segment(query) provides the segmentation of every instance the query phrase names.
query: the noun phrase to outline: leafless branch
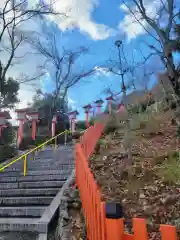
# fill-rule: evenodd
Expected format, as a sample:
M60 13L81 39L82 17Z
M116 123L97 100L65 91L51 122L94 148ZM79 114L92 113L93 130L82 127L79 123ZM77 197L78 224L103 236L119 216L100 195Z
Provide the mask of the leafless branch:
M129 7L129 5L123 0L122 0L123 4L127 7L129 11L132 15L136 21L137 22L138 22L145 31L146 32L155 40L158 42L160 42L159 39L154 36L142 23L137 17L135 12L133 12L135 11L131 9L133 8ZM138 9L140 9L140 5L139 7L138 1L134 0L133 1L136 5L137 7L138 5Z
M129 11L141 26L143 27L141 22L139 20L139 16L137 17L137 10L140 17L140 18L144 20L145 21L147 26L150 27L147 32L152 38L152 30L156 35L155 37L153 33L153 36L157 41L160 45L162 50L162 54L160 56L162 61L166 68L171 82L174 87L174 91L178 92L179 85L178 80L178 75L177 70L175 66L173 57L172 52L172 48L169 48L169 44L172 40L172 33L175 21L175 17L177 13L174 13L176 8L174 2L174 0L165 0L166 2L162 0L163 4L162 3L158 12L161 14L161 11L166 11L167 14L166 19L167 17L167 22L166 26L161 27L158 23L157 19L160 20L157 16L153 19L147 8L148 7L143 0L132 0L133 5L131 6L127 4L125 0L122 0L122 1L128 9ZM153 52L155 51L154 47L152 47ZM148 29L143 29L146 30Z
M4 50L8 52L9 56L7 62L3 64L2 63L0 64L2 68L0 74L0 78L1 82L4 81L4 80L9 68L14 64L17 62L13 62L14 57L15 58L21 58L24 56L18 57L15 56L16 51L21 44L23 44L26 37L24 32L20 29L22 23L39 16L39 17L48 15L52 14L53 15L67 16L66 15L65 13L59 13L53 10L52 5L44 6L41 4L35 6L37 7L29 9L25 5L27 4L27 0L19 1L6 0L3 7L0 10L0 23L1 27L0 32L0 43L2 43L2 39L6 39L7 47L6 45Z
M43 31L44 37L38 35L40 34L35 34L31 39L30 37L29 42L35 50L42 55L45 59L45 63L44 68L46 71L50 71L52 82L53 80L55 84L54 101L53 105L55 106L55 103L61 91L63 90L64 99L67 94L68 90L79 82L80 80L88 77L95 73L98 70L94 67L90 68L89 70L81 68L78 65L79 58L88 53L88 49L84 47L80 47L74 51L63 48L61 50L58 46L57 41L58 40L56 34L51 30L44 28Z

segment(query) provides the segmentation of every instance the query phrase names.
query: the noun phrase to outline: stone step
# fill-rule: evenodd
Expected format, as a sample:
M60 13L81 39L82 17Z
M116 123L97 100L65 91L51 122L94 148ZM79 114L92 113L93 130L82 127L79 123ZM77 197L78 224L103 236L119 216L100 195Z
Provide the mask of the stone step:
M3 217L40 217L43 213L45 211L45 207L39 206L34 206L20 207L14 206L16 207L10 207L2 206L4 207L0 207L0 216Z
M48 158L50 157L46 158L38 158L40 157L33 158L29 156L28 158L27 156L27 162L30 163L54 163L58 162L63 163L69 162L74 160L74 156L73 155L69 155L61 156L62 155L54 157ZM23 162L23 157L22 159L18 161L15 163L13 164L15 165L22 164Z
M55 181L51 180L53 181L44 181L28 182L20 182L18 187L21 188L44 188L42 187L47 188L51 188L56 187L57 189L57 187L61 188L65 182L66 181ZM0 186L1 188L1 183Z
M29 171L27 172L27 176L31 176L46 175L55 175L53 174L58 175L62 175L67 174L67 175L69 174L70 175L72 171L73 167L71 166L72 167L68 169L58 170L59 169L51 170L53 169L45 170L41 170L43 171L39 170ZM0 172L0 176L4 176L2 177L8 176L12 176L10 177L16 176L14 177L18 176L22 176L24 175L23 171L21 171L17 172L12 170L10 171L6 171Z
M4 183L0 182L0 189L9 189L24 188L24 189L31 188L47 188L60 187L58 188L62 187L65 181L38 181L34 182L31 181L27 182L20 182Z
M39 159L29 160L27 161L30 165L31 163L38 164L42 164L47 163L45 164L57 163L64 164L68 164L69 161L69 164L74 161L74 157L73 156L67 157L65 156L66 159L61 159L61 157L58 159L50 159L52 160L48 159L42 159L41 160ZM19 162L16 162L19 164L23 162L23 161Z
M54 164L45 166L39 165L41 166L27 166L27 170L30 171L42 170L46 171L47 170L52 170L50 169L55 170L57 169L62 170L66 170L70 169L70 167L71 166L72 169L73 168L76 166L72 164L74 163L70 164L72 165L63 165L63 167L61 164L55 165ZM19 170L22 171L23 169L24 168L19 168L21 169L17 170L18 172Z
M68 164L62 165L63 164L59 164L54 166L52 165L50 169L50 166L38 166L40 167L34 166L33 166L28 169L33 171L42 169L45 170L63 170L68 169L73 167L72 164ZM13 170L14 171L21 171L23 170L23 166L20 166L14 167L11 166L9 167L3 170L5 171L2 172L9 172Z
M47 167L54 166L67 165L71 165L75 162L73 160L67 161L69 160L65 161L59 161L45 162L31 161L31 160L27 162L27 166L32 167L37 167L37 168L42 166L44 167L49 166ZM11 165L11 166L8 167L10 168L23 168L24 164L23 160L21 163Z
M47 231L47 225L42 223L40 225L39 223L39 219L41 218L0 218L0 232L24 232L26 231L31 232L35 232L46 233ZM21 239L20 237L19 240ZM9 240L11 239L6 239ZM33 238L32 240L34 240Z
M62 146L55 151L52 151L52 148L46 149L40 152L33 158L33 154L27 158L27 176L23 177L23 159L10 166L2 172L0 172L0 239L5 240L21 240L19 239L28 240L36 240L37 233L41 235L46 235L48 230L48 224L52 218L55 210L59 207L61 197L59 197L59 192L65 188L63 186L66 180L72 172L74 168L74 154L73 148L69 149ZM25 232L36 233L35 235L28 236L22 235ZM6 236L1 235L5 232L9 232ZM17 233L15 238L13 233ZM12 233L11 238L9 233Z
M56 156L61 157L59 156L72 155L73 157L73 153L74 149L58 149L54 150L54 148L52 152L52 150L41 151L36 154L29 154L29 156L34 156L38 157L42 159L45 158L45 159L50 158L52 158Z
M16 205L19 206L32 205L30 206L39 205L48 205L52 202L53 198L53 197L40 196L32 197L33 196L28 197L24 197L20 196L22 197L6 197L0 198L0 206L12 206Z
M3 197L10 197L17 196L15 197L30 196L55 196L59 190L59 186L58 188L41 188L37 189L32 188L24 189L11 189L11 191L8 190L10 189L6 189L0 190L0 196Z
M67 165L69 166L74 164L74 162L72 161L70 162L62 163L58 162L54 163L40 163L42 164L36 163L29 163L27 164L27 168L32 169L36 169L38 170L39 168L48 169L52 169L50 168L54 169L58 168L63 169L61 168L66 168L66 164ZM22 164L18 166L13 166L14 169L14 167L17 168L23 169L23 164Z
M27 232L16 232L18 231L14 232L16 231L11 232L7 231L9 232L0 232L0 239L3 240L40 240L38 239L39 235L37 232L32 232L34 233L30 232L26 231Z
M55 180L62 181L60 180L65 181L67 179L70 174L59 175L53 174L55 175L37 175L37 176L35 175L29 176L27 172L27 176L24 177L24 176L13 177L9 176L1 176L0 174L0 182L6 183L13 182L19 182L26 181L24 182L33 181L31 182L36 181L42 181Z

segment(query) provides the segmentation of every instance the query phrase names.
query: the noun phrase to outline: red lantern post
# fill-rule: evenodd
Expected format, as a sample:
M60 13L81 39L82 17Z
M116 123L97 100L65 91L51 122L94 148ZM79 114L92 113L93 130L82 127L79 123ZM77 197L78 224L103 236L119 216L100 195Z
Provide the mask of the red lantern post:
M113 99L112 95L106 98L108 106L108 111L110 115L112 112L112 103Z
M85 112L86 122L86 126L88 129L89 125L89 112L92 107L89 103L88 105L86 105L83 107Z
M17 119L19 122L18 134L18 138L17 142L18 146L19 147L22 141L23 131L23 126L24 122L26 119L26 113L27 113L29 109L27 108L23 109L16 109L15 111L17 114Z
M36 123L39 117L39 113L34 111L35 112L28 112L27 114L32 120L32 140L35 140L36 136Z
M98 99L100 100L95 101L95 103L97 107L97 113L100 114L101 112L101 108L104 101L102 99Z
M76 123L77 115L79 115L79 112L75 110L76 111L73 111L68 114L70 118L71 128L72 133L75 132L76 128Z
M55 135L55 128L57 121L57 116L55 115L52 120L52 137L56 136Z
M124 104L122 102L120 105L119 103L118 112L124 112L125 110Z
M6 121L9 119L11 119L9 112L5 111L4 112L0 112L0 136L1 138L3 128L4 128L8 127L6 125Z

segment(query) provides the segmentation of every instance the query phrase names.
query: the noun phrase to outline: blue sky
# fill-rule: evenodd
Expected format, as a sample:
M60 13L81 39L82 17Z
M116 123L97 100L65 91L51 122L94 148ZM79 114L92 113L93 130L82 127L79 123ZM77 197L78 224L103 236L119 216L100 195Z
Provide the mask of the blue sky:
M138 49L142 49L145 56L149 53L149 48L144 43L144 41L156 46L156 42L144 32L142 28L136 23L131 24L132 18L127 12L125 8L121 5L119 0L114 0L110 2L106 0L61 0L56 5L57 10L63 11L70 8L70 19L56 20L56 25L52 24L52 28L56 27L56 35L59 36L59 49L63 46L67 49L75 49L79 46L84 46L89 47L89 54L81 59L81 64L87 69L97 66L108 66L107 59L118 60L117 50L114 45L114 42L118 39L122 39L124 44L124 51L128 61L130 64L132 61L132 54L134 54L135 61L139 62L142 58ZM116 92L119 92L121 88L121 80L119 76L108 73L101 69L97 74L85 79L83 79L75 86L70 89L68 94L72 107L80 112L80 119L84 118L82 106L86 104L91 103L100 98L105 98L106 95L102 93L108 86ZM156 73L163 70L163 67L158 58L152 58L148 66L149 70L150 68ZM43 80L41 86L43 90L49 92L53 90L53 80L47 75ZM142 78L143 68L140 68L137 73L136 80L138 86L138 79ZM156 1L152 1L148 4L149 9L156 7ZM131 76L126 77L126 84L130 80ZM150 86L155 82L155 76L150 83ZM179 57L175 55L177 62L179 61ZM139 81L139 88L141 84Z

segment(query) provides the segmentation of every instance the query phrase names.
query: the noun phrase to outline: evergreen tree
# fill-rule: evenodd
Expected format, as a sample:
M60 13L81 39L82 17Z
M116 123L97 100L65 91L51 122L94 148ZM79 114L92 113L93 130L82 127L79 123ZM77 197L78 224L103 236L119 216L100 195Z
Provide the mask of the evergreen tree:
M4 80L0 79L1 83L0 96L0 110L2 111L4 109L10 109L14 108L15 104L19 101L18 99L19 83L11 78L6 79L8 80Z
M9 110L14 108L16 103L18 102L18 97L19 83L11 78L6 79L0 79L1 84L0 93L0 111ZM6 129L5 127L2 131L2 134L0 138L0 161L4 161L5 159L13 157L15 155L16 155L15 147L13 144L15 137L15 133L12 126L8 121L6 124Z

